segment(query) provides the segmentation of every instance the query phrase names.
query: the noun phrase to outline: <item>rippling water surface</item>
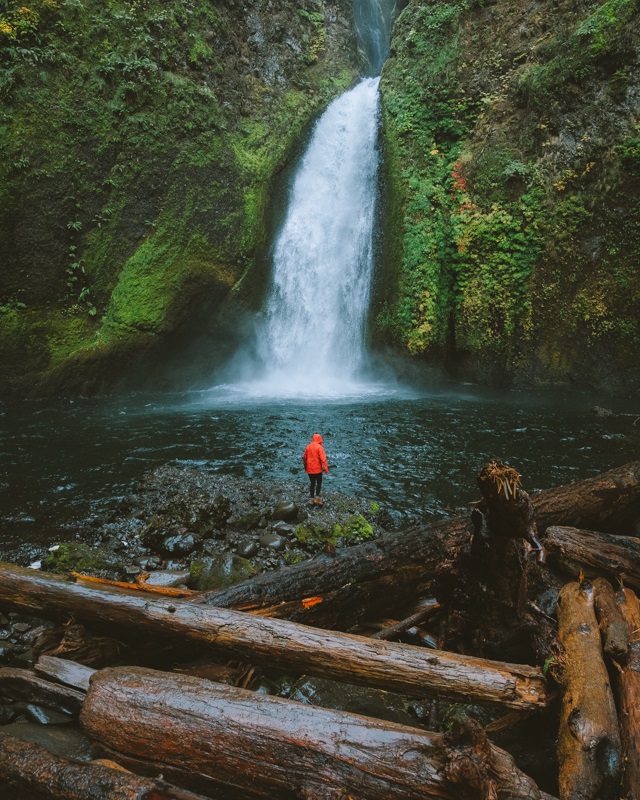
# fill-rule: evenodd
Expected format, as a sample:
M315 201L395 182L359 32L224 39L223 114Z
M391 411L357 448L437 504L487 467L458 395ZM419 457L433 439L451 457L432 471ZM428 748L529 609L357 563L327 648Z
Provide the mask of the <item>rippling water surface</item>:
M6 404L1 408L0 517L3 545L26 541L49 541L66 522L103 509L125 493L148 469L169 462L254 478L267 477L307 482L301 468L301 454L313 431L323 434L331 468L326 487L373 499L397 513L412 516L433 515L476 498L474 473L490 457L500 457L522 471L525 489L542 488L584 478L638 457L640 429L631 416L600 420L591 414L592 398L511 393L498 397L469 388L430 394L381 393L374 387L347 397L316 401L247 396L241 388L225 387L207 392L163 396Z

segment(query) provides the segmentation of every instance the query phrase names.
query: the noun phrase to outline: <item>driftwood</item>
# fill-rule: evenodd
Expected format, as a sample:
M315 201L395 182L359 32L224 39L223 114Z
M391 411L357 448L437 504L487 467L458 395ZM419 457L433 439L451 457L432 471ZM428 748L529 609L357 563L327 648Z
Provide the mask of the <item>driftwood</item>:
M544 540L544 544L549 553L549 562L571 575L578 577L581 569L587 577L604 576L623 580L626 584L640 589L640 539L632 537L606 534L569 527L560 527L552 526L547 530Z
M90 678L96 672L92 668L76 662L51 656L41 656L34 666L36 672L49 678L83 692L88 690Z
M620 721L623 744L623 784L627 800L640 800L640 600L629 588L619 591L618 597L621 611L628 627L630 646L626 659L617 665L616 676L616 683L620 712Z
M41 746L12 737L0 732L0 788L2 796L8 800L204 800L200 796L169 785L162 781L149 780L123 771L92 762L78 762L54 755Z
M260 575L226 589L201 593L193 602L252 611L268 607L271 614L314 625L346 629L367 616L389 611L389 596L399 606L410 601L418 594L431 590L436 580L443 577L449 585L455 580L454 567L462 550L470 542L472 530L468 516L454 516L439 522L385 534L376 540L340 551L332 556L318 556L303 563ZM540 536L551 525L578 525L587 520L593 528L609 526L621 520L637 520L640 516L640 460L609 471L595 478L544 491L530 498ZM300 601L319 596L322 602L306 606Z
M71 688L47 681L26 669L5 667L0 669L0 697L16 700L26 700L71 714L78 714L84 698L84 693Z
M443 736L400 725L338 711L319 708L206 681L144 669L109 668L95 674L81 716L82 726L108 756L116 756L121 762L152 773L160 771L176 783L197 791L214 792L222 785L244 797L291 798L381 800L453 799L462 797L541 798L537 786L517 769L510 756L487 742L480 734L455 743ZM479 786L494 792L481 795Z
M496 702L510 707L535 709L546 705L546 682L540 670L534 667L513 665L439 651L427 651L408 645L373 640L369 638L313 628L278 619L266 619L227 609L199 606L185 600L158 601L114 587L96 587L81 583L69 583L59 576L0 563L0 603L8 608L57 617L72 614L80 620L205 645L232 658L283 668L421 697L433 695L462 702Z
M401 636L410 628L420 624L438 612L441 608L441 604L433 599L410 616L378 631L370 638L389 641Z
M533 498L538 530L542 534L547 527L569 525L577 527L627 535L640 535L640 461L635 461L583 481L543 491Z
M560 769L560 800L613 800L616 796L621 770L621 742L613 696L602 654L598 625L595 617L593 588L587 580L581 583L569 583L561 590L558 603L559 637L564 650L561 677L562 696L558 750Z
M610 582L603 578L597 578L592 581L594 592L595 611L601 633L603 652L606 657L617 663L626 659L630 644L630 637L627 623L624 617L614 590Z

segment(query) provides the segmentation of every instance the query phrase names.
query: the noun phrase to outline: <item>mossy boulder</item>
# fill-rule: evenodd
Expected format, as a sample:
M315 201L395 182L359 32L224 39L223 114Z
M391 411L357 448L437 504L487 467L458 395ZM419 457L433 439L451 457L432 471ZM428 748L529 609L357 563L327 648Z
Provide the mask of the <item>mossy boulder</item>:
M296 539L302 544L314 547L328 544L334 546L359 543L374 537L375 533L371 524L361 514L355 514L343 522L324 522L311 520L297 526L294 532Z
M218 556L206 557L192 561L190 568L190 575L188 584L191 589L201 591L221 589L242 581L256 574L256 570L248 560L230 552L226 552Z
M78 572L84 574L116 580L122 579L122 564L116 555L110 551L78 542L68 542L61 545L42 560L42 569L51 572L65 574L71 572Z

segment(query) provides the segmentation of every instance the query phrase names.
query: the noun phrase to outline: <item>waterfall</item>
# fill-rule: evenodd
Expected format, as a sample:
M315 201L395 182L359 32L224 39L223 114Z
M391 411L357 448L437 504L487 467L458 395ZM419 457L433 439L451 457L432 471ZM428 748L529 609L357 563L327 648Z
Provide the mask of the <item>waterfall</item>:
M291 187L287 212L273 250L273 279L262 322L257 334L257 352L270 382L294 393L333 391L338 384L355 380L363 366L365 349L365 329L373 264L372 237L377 190L378 78L368 78L332 102L317 123Z
M379 77L368 77L332 102L315 124L308 145L290 185L286 212L272 248L272 278L264 309L257 322L254 340L250 348L254 356L249 389L253 393L286 396L327 396L352 393L354 386L363 388L366 375L366 327L373 271L373 237L378 189ZM354 0L354 16L359 43L372 74L377 75L386 57L395 0Z

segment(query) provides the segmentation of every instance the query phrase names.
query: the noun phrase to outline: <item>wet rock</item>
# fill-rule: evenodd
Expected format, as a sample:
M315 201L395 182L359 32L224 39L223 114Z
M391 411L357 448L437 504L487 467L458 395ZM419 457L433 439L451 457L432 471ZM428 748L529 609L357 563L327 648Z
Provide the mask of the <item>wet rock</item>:
M239 556L246 559L252 558L254 556L258 553L258 544L254 540L246 539L241 541L236 549L235 553Z
M91 759L91 743L87 736L82 732L77 724L44 726L33 722L13 722L3 728L3 732L20 739L42 745L51 752L61 756L87 761Z
M187 583L190 573L187 569L176 571L155 571L150 573L145 583L149 585L170 588L181 586Z
M199 540L197 536L191 532L186 532L167 537L162 543L161 548L168 555L173 556L188 555L194 550Z
M191 565L189 583L189 587L196 590L209 590L223 588L239 582L255 574L255 570L249 561L233 553L226 552L218 556L212 556L195 560Z
M13 625L13 629L14 633L21 634L25 633L30 630L32 626L28 623L24 622L18 622Z
M601 418L614 417L617 415L614 412L608 409L598 406L594 406L591 410L594 415Z
M292 525L282 520L279 520L274 523L272 527L273 531L278 533L282 535L291 535L294 533L295 527Z
M25 713L28 719L41 725L66 724L72 721L72 718L68 715L56 710L41 706L30 704L26 706Z
M61 545L42 560L42 570L58 573L68 573L72 571L117 580L122 579L122 568L119 560L115 554L111 551L79 542L66 542Z
M1 629L0 630L0 640L8 640L12 633L10 628L3 628Z
M14 651L14 645L13 645L7 641L0 641L0 663L3 664L9 663L13 655Z
M259 542L261 546L276 551L281 551L285 549L286 545L286 541L283 537L276 533L269 533L260 537Z
M298 515L298 506L291 502L282 502L277 504L273 511L272 516L273 520L280 520L288 522L295 520Z
M252 512L239 517L235 517L233 526L242 531L246 531L255 529L259 527L262 517L262 512Z
M0 613L0 626L4 626L8 624L9 623L9 619L5 615Z
M19 667L30 667L33 663L33 648L29 647L23 649L16 647L12 660L12 665Z
M21 712L13 706L7 705L0 705L0 725L5 725L13 721Z
M127 578L131 578L141 573L141 569L139 565L133 564L127 564L124 568L124 573Z

